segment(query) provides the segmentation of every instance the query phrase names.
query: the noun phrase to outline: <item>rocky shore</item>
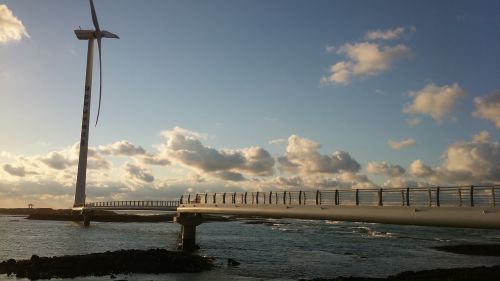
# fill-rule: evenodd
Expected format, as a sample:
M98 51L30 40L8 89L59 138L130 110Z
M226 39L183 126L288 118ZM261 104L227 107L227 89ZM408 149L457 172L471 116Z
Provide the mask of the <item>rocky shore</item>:
M443 269L438 269L419 271L416 272L412 271L405 272L385 278L375 278L353 277L339 277L331 279L302 279L300 280L317 281L495 281L500 279L500 265L489 267L461 268Z
M12 259L0 263L0 274L14 275L18 278L27 278L31 280L58 278L71 278L87 276L97 276L138 273L152 274L169 273L179 273L198 272L206 270L210 270L213 266L211 259L183 252L177 252L160 249L153 249L149 250L121 250L119 251L82 255L51 257L39 257L34 255L28 260L17 260Z
M76 214L72 214L71 209L61 209L39 208L36 209L22 208L16 209L0 209L0 215L14 215L27 216L26 219L33 220L73 221L83 221L83 216ZM91 220L97 222L147 222L151 223L162 222L172 222L176 213L170 213L150 215L141 215L117 213L112 211L96 210L93 214ZM215 221L226 221L231 220L231 218L213 215L204 215L206 222Z

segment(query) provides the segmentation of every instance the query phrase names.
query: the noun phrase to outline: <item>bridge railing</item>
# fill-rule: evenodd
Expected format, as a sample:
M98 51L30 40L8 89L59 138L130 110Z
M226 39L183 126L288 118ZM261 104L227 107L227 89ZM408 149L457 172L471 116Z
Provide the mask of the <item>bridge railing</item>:
M240 192L223 192L207 193L185 194L181 196L179 204L189 204L256 205L315 205L376 206L403 206L456 207L497 207L497 202L500 202L500 185L470 185L472 186L422 187L400 188L358 189L310 190L276 191Z
M152 207L150 208L173 207L177 207L181 201L172 201L112 201L94 202L86 203L84 207L99 208L147 208Z

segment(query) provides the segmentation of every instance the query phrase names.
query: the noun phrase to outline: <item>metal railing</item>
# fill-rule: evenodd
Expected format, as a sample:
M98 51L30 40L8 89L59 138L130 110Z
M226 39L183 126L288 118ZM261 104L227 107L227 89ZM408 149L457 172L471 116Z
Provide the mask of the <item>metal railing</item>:
M463 186L395 188L363 189L307 190L252 192L225 192L186 194L181 196L179 204L202 204L251 205L329 205L356 206L407 206L450 207L496 207L500 199L500 185Z
M177 207L181 201L171 201L114 201L94 202L86 203L84 207L97 208L135 208L152 208L173 207Z

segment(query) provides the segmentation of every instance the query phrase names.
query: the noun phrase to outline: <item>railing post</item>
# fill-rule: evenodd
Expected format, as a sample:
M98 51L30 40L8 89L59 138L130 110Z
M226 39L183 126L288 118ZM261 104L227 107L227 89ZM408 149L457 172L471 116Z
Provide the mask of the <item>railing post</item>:
M208 198L208 193L205 193L205 204L207 204Z
M303 204L302 203L302 192L300 189L299 194L299 205Z
M291 197L292 198L291 196L291 192L288 193L289 201L289 205L291 205L291 199L292 201Z
M432 205L432 195L431 190L432 189L428 188L428 193L429 207L433 206Z
M461 188L460 186L458 190L459 200L459 207L462 207L462 193Z
M319 205L319 190L317 190L316 193L316 200L315 201L316 205Z
M409 206L410 206L410 189L408 186L406 189L406 205Z
M495 191L495 187L494 186L491 188L492 202L493 207L497 206L496 205Z
M216 198L217 193L214 193L213 196L213 204L216 204L217 203Z
M436 206L439 207L440 207L440 187L438 186L436 190Z
M404 190L401 190L401 201L402 199L401 203L402 201L402 206L405 206L405 194Z
M256 201L255 199L257 206L259 203L259 192L257 192L256 195Z
M359 204L359 189L356 189L355 192L355 203L357 207Z
M188 194L188 204L192 203L191 202L190 198L191 196L192 195Z
M275 204L278 204L278 192L275 192Z
M334 197L334 201L335 205L339 205L339 196L338 189L336 189L335 192Z
M475 186L471 185L470 190L470 206L473 207L474 207L474 187Z
M288 192L284 191L283 196L283 204L286 205L286 193Z
M227 203L226 202L226 192L224 192L223 195L223 204Z
M269 196L269 204L272 204L272 191L270 191Z
M378 206L383 206L383 199L382 194L383 190L381 187L378 191Z
M236 192L234 192L233 195L233 204L236 204Z
M244 203L247 204L247 192L245 192L244 197Z

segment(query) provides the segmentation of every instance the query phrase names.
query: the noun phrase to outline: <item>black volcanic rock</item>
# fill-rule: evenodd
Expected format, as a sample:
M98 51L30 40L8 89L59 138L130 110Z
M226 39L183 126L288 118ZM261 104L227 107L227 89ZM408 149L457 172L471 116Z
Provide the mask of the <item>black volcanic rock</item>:
M80 276L97 276L123 274L138 273L150 273L148 274L171 273L198 272L211 269L214 266L209 258L199 256L182 252L177 252L160 249L152 249L150 250L122 250L113 252L97 253L82 255L51 257L40 257L33 255L30 260L21 260L17 261L12 259L0 263L0 274L14 275L18 278L28 278L32 280L58 278L74 278Z

